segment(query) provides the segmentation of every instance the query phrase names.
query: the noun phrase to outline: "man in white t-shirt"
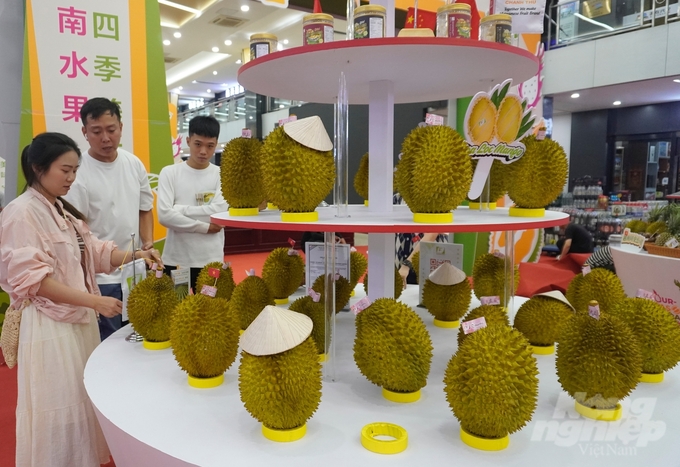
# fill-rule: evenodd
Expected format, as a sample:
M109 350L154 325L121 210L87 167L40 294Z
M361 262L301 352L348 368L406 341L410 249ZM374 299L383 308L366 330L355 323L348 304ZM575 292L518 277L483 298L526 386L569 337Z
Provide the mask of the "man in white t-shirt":
M188 161L165 167L160 172L158 186L158 214L160 223L168 228L162 258L167 274L178 267L190 269L190 286L195 290L197 276L203 266L210 262L223 261L224 235L222 227L211 222L210 215L228 210L228 206L222 195L219 167L210 163L217 146L220 129L219 122L212 116L197 116L190 121L187 142L190 152Z
M118 105L108 99L99 97L88 100L81 108L80 115L83 126L82 131L90 147L86 155L82 157L76 180L65 198L86 216L88 225L96 237L102 240L113 240L120 250L131 249L131 233L135 234L136 246L146 250L153 248L153 196L149 183L146 168L136 156L119 147L122 131L121 113ZM121 273L118 269L114 274L97 274L97 282L103 296L110 296L122 301ZM122 326L122 316L112 318L100 317L99 325L102 341Z

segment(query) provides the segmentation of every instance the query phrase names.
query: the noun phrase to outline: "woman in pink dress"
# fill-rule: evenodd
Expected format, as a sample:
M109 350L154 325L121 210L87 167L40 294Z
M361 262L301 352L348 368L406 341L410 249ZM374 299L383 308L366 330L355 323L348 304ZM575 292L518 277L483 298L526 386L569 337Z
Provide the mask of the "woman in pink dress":
M109 461L109 452L83 384L84 367L89 356L100 341L97 323L98 315L112 317L122 312L122 303L114 298L101 296L95 280L95 273L108 273L123 263L131 260L131 255L117 249L113 242L102 242L92 235L82 214L62 199L75 179L80 159L80 150L72 139L60 133L44 133L35 137L32 143L23 150L21 161L27 187L24 193L7 205L0 217L0 286L8 293L15 308L23 308L20 330L18 357L18 379L16 467L95 467ZM157 250L139 251L136 256L161 263Z

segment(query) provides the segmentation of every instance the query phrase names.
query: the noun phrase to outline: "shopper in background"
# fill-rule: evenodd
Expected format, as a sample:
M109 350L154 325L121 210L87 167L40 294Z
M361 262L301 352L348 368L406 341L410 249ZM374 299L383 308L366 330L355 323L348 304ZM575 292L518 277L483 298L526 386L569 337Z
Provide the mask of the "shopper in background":
M110 241L101 241L94 236L84 221L84 215L61 198L72 188L80 160L80 152L73 139L58 133L44 133L35 137L32 143L23 150L21 162L28 189L5 208L0 219L0 285L9 295L13 308L22 310L17 361L18 394L16 417L16 467L66 466L73 467L94 467L109 461L109 452L83 384L84 367L89 356L100 341L96 323L98 316L112 318L122 313L122 303L114 298L101 296L95 280L95 273L107 273L132 258ZM160 261L157 251L152 249L138 253L140 257Z
M210 215L228 210L228 206L222 195L221 188L220 168L210 162L217 147L220 128L220 123L212 116L196 116L189 123L189 134L187 138L190 154L185 162L165 167L161 171L158 184L158 213L160 223L168 228L163 254L163 259L167 275L176 267L190 268L191 286L195 290L197 277L202 267L211 262L223 261L224 237L223 228L211 222Z
M82 131L90 147L87 154L82 159L77 179L66 198L74 207L84 214L94 235L103 240L112 240L123 250L140 247L144 252L153 248L153 196L144 165L135 155L119 147L123 128L119 105L107 99L99 97L88 100L81 108L80 115L83 126ZM122 300L121 271L117 270L111 274L97 274L97 281L102 295ZM117 315L112 317L102 317L99 323L101 339L105 339L122 326L122 317ZM131 245L131 233L135 234L136 245Z
M564 258L569 253L592 253L594 248L593 245L593 236L582 226L575 223L570 223L566 228L562 227L559 229L565 238L558 240L557 245L561 252L558 259Z

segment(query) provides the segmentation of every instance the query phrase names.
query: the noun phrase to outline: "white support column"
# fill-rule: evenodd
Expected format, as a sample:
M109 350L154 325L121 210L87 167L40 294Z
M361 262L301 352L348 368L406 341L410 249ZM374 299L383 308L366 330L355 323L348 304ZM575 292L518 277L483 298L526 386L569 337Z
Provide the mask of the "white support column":
M385 297L394 298L394 285L395 235L391 233L385 234L376 234L368 234L368 244L369 298L372 300Z
M386 37L395 37L395 0L375 0L370 2L372 4L377 4L382 6L386 8L386 18L385 29Z

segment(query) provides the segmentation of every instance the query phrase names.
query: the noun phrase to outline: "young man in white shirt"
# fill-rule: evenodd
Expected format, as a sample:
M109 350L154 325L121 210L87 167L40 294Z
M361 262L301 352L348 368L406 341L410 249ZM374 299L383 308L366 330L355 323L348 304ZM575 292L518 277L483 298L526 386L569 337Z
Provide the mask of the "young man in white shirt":
M195 290L197 275L208 262L223 261L224 235L222 227L211 222L210 215L228 210L228 206L222 195L221 187L220 168L210 162L217 147L220 128L219 122L213 117L205 116L197 116L190 121L187 142L190 152L188 160L179 164L164 167L161 171L158 184L158 213L160 223L168 229L162 258L167 274L178 267L190 269L190 286Z
M120 250L128 250L131 246L131 233L135 233L136 246L149 251L153 246L153 196L149 183L146 169L141 161L133 154L119 147L123 127L119 105L107 99L99 97L88 100L81 108L80 115L83 126L82 131L90 147L82 158L77 177L65 199L86 216L90 228L96 237L102 240L113 240ZM122 300L121 271L117 270L112 274L96 274L101 294ZM113 318L100 317L99 325L102 341L122 326L122 316Z

